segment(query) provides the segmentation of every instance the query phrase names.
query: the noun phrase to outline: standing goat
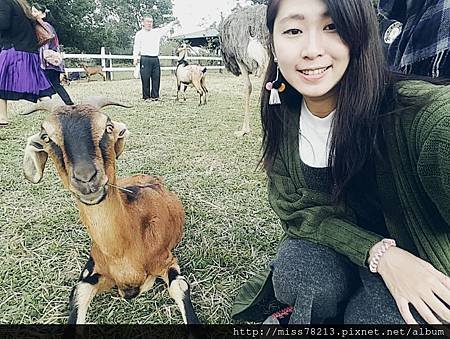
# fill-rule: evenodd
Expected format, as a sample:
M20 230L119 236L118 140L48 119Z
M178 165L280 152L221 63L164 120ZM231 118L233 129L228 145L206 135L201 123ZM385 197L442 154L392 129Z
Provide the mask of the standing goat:
M178 57L178 61L176 70L177 86L177 102L179 99L179 93L182 87L183 92L184 100L186 100L185 92L188 85L192 84L195 88L200 96L200 100L199 105L206 104L206 94L208 91L206 87L205 78L206 67L197 65L190 65L185 59L187 55L188 50L192 50L191 47L186 44L182 44L180 48L177 49Z
M180 242L183 233L184 213L183 207L176 195L168 191L160 178L148 175L140 174L120 179L116 178L115 162L124 149L124 141L129 132L124 124L113 121L99 110L106 105L126 106L101 98L93 98L85 104L70 106L57 106L49 100L39 103L23 114L27 114L39 110L52 111L42 124L40 132L28 138L23 164L25 177L33 183L37 183L41 180L48 155L52 159L64 186L74 194L82 222L86 227L92 241L91 255L70 295L70 305L69 324L84 324L88 307L95 294L117 286L120 295L127 299L133 298L150 289L157 277L161 277L168 286L170 296L174 299L180 310L185 323L199 323L191 302L189 284L181 274L176 258L172 253L173 248Z

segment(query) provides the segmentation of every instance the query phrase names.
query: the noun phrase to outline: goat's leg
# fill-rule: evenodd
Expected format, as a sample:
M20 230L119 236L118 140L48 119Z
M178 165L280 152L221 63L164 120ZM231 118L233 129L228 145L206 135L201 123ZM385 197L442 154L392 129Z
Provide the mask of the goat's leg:
M94 297L99 291L101 284L104 290L107 284L110 289L113 284L107 281L99 274L95 270L95 264L92 257L90 257L83 270L77 283L72 290L69 299L69 315L68 324L85 324L87 311L90 303Z
M179 101L179 94L181 87L181 82L177 80L177 92L176 101Z
M188 86L189 85L183 84L183 98L185 102L186 100L186 94L185 93Z
M238 62L239 67L243 78L244 80L244 87L245 105L244 118L243 125L241 130L236 132L235 133L236 136L243 136L246 134L250 133L250 111L249 106L250 102L250 98L252 90L252 86L249 75L248 70L247 70L245 65L244 65L240 62Z
M172 265L168 270L162 278L166 283L168 287L169 295L173 298L180 310L185 324L201 324L194 310L190 297L190 288L188 283L185 277L180 274L180 269L178 265Z
M202 87L206 94L207 92L208 94L208 91L206 87L206 83L205 76L203 76L201 80L201 83Z
M206 93L207 95L207 90L204 84L204 78L202 78L200 82L200 86L203 92L204 99L203 102L205 106L207 102Z
M196 79L198 80L193 80L192 83L194 87L199 95L199 106L203 105L202 104L203 88L202 88L200 80Z
M149 276L145 281L143 285L140 288L140 294L142 294L150 290L153 286L155 282L156 278L156 276Z

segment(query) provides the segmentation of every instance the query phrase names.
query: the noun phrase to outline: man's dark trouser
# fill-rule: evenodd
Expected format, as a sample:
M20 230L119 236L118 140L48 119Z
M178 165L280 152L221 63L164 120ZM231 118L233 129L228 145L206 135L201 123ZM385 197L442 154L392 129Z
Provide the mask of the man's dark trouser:
M142 85L143 99L154 98L159 98L160 76L161 73L159 60L157 56L141 56L140 63L140 72ZM150 79L151 81L151 93L150 90Z

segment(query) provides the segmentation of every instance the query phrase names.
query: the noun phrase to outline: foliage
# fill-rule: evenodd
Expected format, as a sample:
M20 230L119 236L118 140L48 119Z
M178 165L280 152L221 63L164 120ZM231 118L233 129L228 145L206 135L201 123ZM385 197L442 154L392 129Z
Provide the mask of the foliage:
M267 4L268 2L268 0L252 0L253 4ZM378 5L379 0L370 0L372 1L374 5Z
M42 4L47 6L55 20L54 24L61 42L67 49L74 52L99 53L101 46L108 46L111 53L131 53L134 33L140 29L143 15L153 15L155 28L173 20L172 13L172 4L170 0L53 0L39 0Z

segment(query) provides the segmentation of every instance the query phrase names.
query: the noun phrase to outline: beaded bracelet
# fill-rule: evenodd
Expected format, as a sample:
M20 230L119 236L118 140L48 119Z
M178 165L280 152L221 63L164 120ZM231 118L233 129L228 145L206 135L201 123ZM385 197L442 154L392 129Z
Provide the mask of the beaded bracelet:
M377 273L378 266L380 259L384 254L390 247L396 247L396 243L395 240L391 239L383 239L381 245L381 246L378 250L373 256L370 260L369 264L369 268L372 273Z

